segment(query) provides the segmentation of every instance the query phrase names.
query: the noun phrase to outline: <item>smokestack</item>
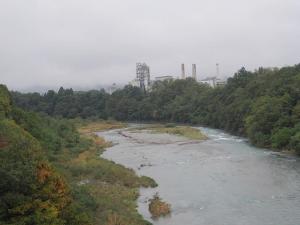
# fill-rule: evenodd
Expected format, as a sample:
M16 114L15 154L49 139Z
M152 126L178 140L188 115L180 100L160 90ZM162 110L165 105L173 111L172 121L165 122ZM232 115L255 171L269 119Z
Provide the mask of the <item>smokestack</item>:
M216 75L218 78L220 74L219 73L219 63L216 63Z
M181 64L182 80L183 79L185 79L185 68L184 64Z
M192 64L192 75L193 79L197 80L196 73L196 64Z

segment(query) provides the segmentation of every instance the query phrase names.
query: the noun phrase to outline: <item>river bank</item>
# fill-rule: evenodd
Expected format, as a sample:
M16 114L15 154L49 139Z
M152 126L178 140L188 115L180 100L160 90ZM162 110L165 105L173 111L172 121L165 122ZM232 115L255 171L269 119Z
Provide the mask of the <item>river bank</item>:
M105 131L124 128L127 124L113 121L99 121L95 122L81 121L76 125L81 137L90 142L89 147L79 154L71 157L65 163L69 173L69 179L71 179L84 189L93 200L94 204L93 208L94 212L95 224L116 225L116 224L145 225L151 224L144 220L137 210L137 199L139 195L139 187L153 187L157 186L154 180L145 176L138 176L134 171L112 161L104 158L100 155L108 148L115 144L106 140L101 136L95 135L94 131Z
M111 121L87 121L81 120L76 123L79 132L83 138L90 140L93 146L82 152L77 156L73 157L69 164L72 171L77 174L72 178L78 181L78 185L87 187L88 193L92 195L97 204L102 204L102 209L96 217L100 221L106 220L110 224L114 224L118 222L124 224L134 224L138 222L142 224L147 221L142 221L136 210L137 206L138 188L156 187L157 185L154 180L146 176L137 176L132 169L129 169L98 156L103 154L106 150L118 143L112 141L108 141L100 135L96 135L95 132L107 132L111 131L116 132L120 135L135 141L139 142L138 135L144 132L151 132L157 139L160 135L164 139L169 136L172 138L176 134L177 143L183 144L189 144L201 141L207 138L199 130L189 127L172 125L172 127L167 127L159 125L133 127L127 128L127 124L121 122ZM169 215L171 206L153 195L154 202L149 200L149 210L156 219L162 215ZM143 144L162 144L162 142L154 142L149 140ZM124 202L130 203L130 207L125 208ZM103 212L103 207L111 211ZM141 168L149 165L140 164ZM109 203L111 208L107 208L107 203ZM120 189L120 185L126 186ZM165 145L169 142L163 142ZM103 199L106 199L104 204ZM130 194L132 191L133 195Z

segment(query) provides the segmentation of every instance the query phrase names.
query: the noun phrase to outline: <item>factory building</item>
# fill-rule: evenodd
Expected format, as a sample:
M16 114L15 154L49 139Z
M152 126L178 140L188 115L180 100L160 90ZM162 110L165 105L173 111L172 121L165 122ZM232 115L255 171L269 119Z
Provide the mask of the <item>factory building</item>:
M226 80L223 80L219 78L215 77L207 77L207 78L200 80L199 83L205 84L209 85L209 86L214 88L224 86L226 84Z
M157 76L159 77L155 77L155 81L159 81L172 80L174 79L173 76Z
M216 77L207 77L207 78L200 80L199 83L206 84L212 87L215 87L216 85Z
M158 76L154 78L155 79L151 81L150 76L150 67L145 63L136 63L136 78L132 81L129 83L133 86L139 87L146 91L151 89L153 82L158 81L172 80L175 78L172 76ZM204 79L199 80L198 82L201 83L208 85L213 88L223 86L226 84L226 80L224 78L223 80L219 78L219 65L217 62L216 67L216 76L208 77ZM185 69L185 65L183 62L181 65L181 79L186 79L188 76ZM197 81L197 75L196 64L192 64L192 72L191 77L195 80Z

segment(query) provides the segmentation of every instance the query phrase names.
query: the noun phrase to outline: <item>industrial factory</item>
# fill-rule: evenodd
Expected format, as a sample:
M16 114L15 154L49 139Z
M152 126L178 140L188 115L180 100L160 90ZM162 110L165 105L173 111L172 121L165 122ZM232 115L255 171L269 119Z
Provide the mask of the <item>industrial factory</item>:
M141 88L144 90L148 90L150 89L153 82L160 81L179 79L186 79L187 77L191 77L200 83L206 84L214 88L220 86L222 86L226 84L226 80L223 80L219 78L220 74L219 73L219 65L217 62L216 67L216 75L211 77L207 77L204 79L198 80L197 77L196 64L192 64L192 72L191 76L186 75L185 68L185 64L181 64L181 76L180 78L171 76L158 76L153 79L155 80L151 80L150 75L150 67L145 63L136 63L136 78L132 81L129 83L133 86L136 86Z
M129 83L133 86L136 86L141 88L144 90L149 90L149 89L151 85L150 74L150 70L149 66L145 63L136 63L136 78L132 81Z

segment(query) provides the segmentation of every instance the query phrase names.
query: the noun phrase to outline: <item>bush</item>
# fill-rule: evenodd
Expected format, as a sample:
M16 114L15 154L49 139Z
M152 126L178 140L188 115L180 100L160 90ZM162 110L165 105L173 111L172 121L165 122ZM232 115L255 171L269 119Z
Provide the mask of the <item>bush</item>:
M172 128L176 127L176 124L172 123L168 123L164 126L167 128Z
M298 132L293 136L291 137L290 142L290 148L294 150L298 153L300 153L300 132Z
M154 198L150 199L149 210L153 218L157 218L161 216L165 216L171 213L171 208L170 204L167 203L162 201L158 194L157 193L152 197Z
M274 148L279 149L287 147L294 132L292 128L288 128L286 127L281 129L280 129L273 134L271 138L272 146Z

